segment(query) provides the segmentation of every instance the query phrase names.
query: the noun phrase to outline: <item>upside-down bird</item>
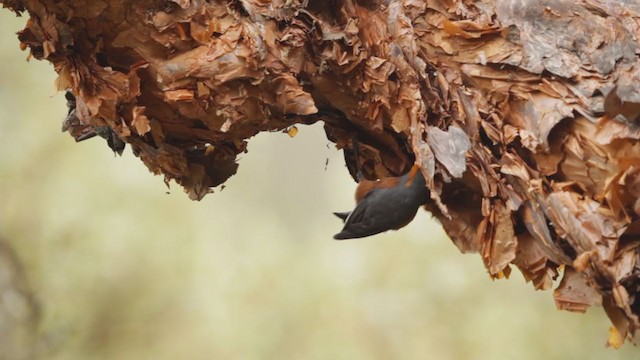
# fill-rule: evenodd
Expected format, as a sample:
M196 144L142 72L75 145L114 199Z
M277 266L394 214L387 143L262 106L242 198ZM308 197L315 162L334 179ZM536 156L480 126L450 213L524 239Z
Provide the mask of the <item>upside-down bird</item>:
M338 240L366 237L390 230L397 230L405 226L413 220L419 207L428 201L429 195L425 180L418 167L414 165L408 173L399 177L391 177L373 181L363 179L359 182L355 196L357 205L352 212L339 212L333 213L345 222L342 231L333 237Z
M95 137L97 135L105 139L109 147L121 156L125 148L126 143L120 139L116 132L110 126L94 126L82 123L78 117L76 107L77 105L75 96L71 90L66 90L65 97L67 101L68 111L67 116L63 122L62 127L62 132L69 132L76 141L79 142Z

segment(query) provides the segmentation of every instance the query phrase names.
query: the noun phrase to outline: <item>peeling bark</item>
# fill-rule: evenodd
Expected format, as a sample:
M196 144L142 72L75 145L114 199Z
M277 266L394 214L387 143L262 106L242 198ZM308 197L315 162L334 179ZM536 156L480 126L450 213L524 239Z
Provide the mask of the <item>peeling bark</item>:
M329 139L345 152L350 170L361 169L368 179L404 173L415 162L421 166L433 200L427 205L462 252L480 252L491 276L507 276L513 263L537 289L549 289L564 266L563 279L554 296L559 308L578 312L601 302L621 337L633 338L640 325L640 179L640 62L637 54L640 35L640 3L633 0L481 0L402 0L376 1L240 0L106 1L0 0L4 5L17 12L28 12L31 18L18 37L34 58L50 60L58 73L57 88L70 89L77 95L76 127L110 127L154 173L179 182L193 199L199 199L237 172L236 156L246 150L246 140L259 132L289 130L295 124L323 121ZM353 138L361 145L359 157L352 156ZM71 127L72 136L83 132Z

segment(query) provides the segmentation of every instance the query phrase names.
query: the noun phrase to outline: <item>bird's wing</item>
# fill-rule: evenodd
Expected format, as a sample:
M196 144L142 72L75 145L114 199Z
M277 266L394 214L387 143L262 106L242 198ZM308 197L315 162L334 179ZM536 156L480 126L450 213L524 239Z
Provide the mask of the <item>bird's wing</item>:
M376 224L377 218L378 217L369 215L371 204L369 204L372 198L368 197L360 202L348 217L341 232L334 236L335 239L348 239L366 237L387 230L378 226L381 224Z
M353 224L361 223L366 217L367 207L367 202L363 200L356 206L354 210L350 213L345 222L344 228L346 228Z

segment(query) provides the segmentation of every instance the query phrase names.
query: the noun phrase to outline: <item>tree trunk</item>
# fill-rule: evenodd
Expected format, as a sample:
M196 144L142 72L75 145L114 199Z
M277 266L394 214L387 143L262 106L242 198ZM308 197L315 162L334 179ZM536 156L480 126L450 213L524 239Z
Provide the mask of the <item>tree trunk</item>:
M64 127L77 139L96 129L111 129L114 140L126 142L151 171L181 184L193 199L199 199L236 172L236 156L246 150L247 139L261 131L295 131L294 126L323 120L328 138L343 150L352 176L359 168L368 179L402 174L416 161L427 180L432 200L427 206L462 252L479 252L492 277L507 276L514 264L537 289L549 289L560 272L564 276L554 295L558 308L580 312L594 304L602 304L619 336L633 338L640 323L640 179L640 109L638 41L640 37L640 1L632 0L385 0L238 0L106 1L0 0L17 13L27 11L32 18L18 37L34 58L50 60L58 73L57 89L71 89L76 96L75 107ZM353 154L353 139L360 143L358 157Z

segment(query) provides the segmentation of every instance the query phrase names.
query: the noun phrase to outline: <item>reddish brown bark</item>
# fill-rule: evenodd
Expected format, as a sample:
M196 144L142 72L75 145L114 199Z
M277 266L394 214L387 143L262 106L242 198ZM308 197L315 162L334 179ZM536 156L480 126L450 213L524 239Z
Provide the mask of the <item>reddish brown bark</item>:
M633 337L640 324L640 255L638 234L640 211L640 131L637 123L640 112L638 47L640 7L636 2L613 0L483 0L309 1L305 0L179 1L106 1L0 0L15 11L27 11L32 18L18 37L35 58L50 60L59 74L58 89L70 88L77 96L77 123L70 133L84 127L109 126L153 172L182 184L193 199L199 199L236 172L235 156L246 150L246 140L260 131L288 130L296 124L324 121L328 138L346 151L350 169L360 168L369 179L403 173L416 161L428 181L432 201L428 206L461 251L480 253L491 276L508 275L512 266L517 266L536 289L549 289L563 267L564 276L554 296L560 309L583 311L592 304L602 304L620 335ZM349 146L354 138L360 143L360 163L356 165Z

